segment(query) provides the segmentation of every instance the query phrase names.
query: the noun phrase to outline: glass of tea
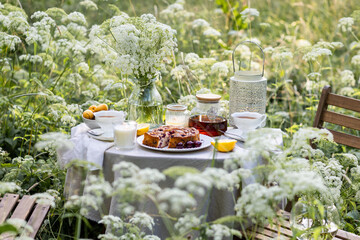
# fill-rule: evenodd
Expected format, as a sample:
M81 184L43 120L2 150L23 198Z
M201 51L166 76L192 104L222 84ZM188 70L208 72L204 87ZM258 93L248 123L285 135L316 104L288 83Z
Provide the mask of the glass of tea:
M234 123L237 128L242 130L245 132L256 129L256 128L260 127L265 123L266 119L266 115L255 112L236 112L231 115L231 116Z

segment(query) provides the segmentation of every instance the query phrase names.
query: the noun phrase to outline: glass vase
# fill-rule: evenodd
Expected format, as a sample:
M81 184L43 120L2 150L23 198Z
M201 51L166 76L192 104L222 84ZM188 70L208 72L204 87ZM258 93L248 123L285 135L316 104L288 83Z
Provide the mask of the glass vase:
M129 115L129 119L137 122L138 123L149 123L157 125L163 124L163 104L161 95L157 89L155 84L156 78L150 79L146 79L136 79L134 88L130 96L129 101L129 105L128 109Z
M301 200L296 203L291 211L290 223L293 234L298 240L329 240L333 239L336 234L338 230L338 226L340 222L340 218L337 210L334 205L328 206L324 206L317 201L305 201Z

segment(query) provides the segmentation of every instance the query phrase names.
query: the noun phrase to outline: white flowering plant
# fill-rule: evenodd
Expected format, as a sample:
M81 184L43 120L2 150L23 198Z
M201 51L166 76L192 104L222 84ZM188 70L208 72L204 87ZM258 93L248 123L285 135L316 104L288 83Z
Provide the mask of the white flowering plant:
M108 21L102 24L103 31L107 32L109 31L111 36L97 35L95 36L106 42L105 46L109 46L109 51L116 53L116 57L112 65L118 69L123 76L130 76L135 77L139 81L141 85L147 85L150 80L159 75L159 73L165 66L165 59L173 56L175 51L177 50L176 37L175 38L176 31L167 25L158 22L154 16L150 14L145 14L140 17L129 17L125 14L114 17Z

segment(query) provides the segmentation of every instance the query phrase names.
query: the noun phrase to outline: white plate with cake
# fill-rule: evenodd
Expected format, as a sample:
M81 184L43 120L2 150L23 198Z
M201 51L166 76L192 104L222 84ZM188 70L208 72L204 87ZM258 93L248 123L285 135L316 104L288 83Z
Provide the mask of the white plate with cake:
M186 152L200 150L209 147L211 144L212 138L208 136L200 134L198 130L194 128L174 126L162 126L144 134L144 135L137 138L138 144L143 147L154 150L168 152Z

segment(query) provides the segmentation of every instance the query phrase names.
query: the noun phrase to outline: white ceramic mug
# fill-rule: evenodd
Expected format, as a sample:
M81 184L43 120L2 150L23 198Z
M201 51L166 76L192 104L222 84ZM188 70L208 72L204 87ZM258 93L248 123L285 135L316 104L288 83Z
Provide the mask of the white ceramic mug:
M113 123L122 123L124 120L126 115L127 114L122 111L99 111L101 112L96 112L94 113L96 121L101 128L103 132L104 132L102 136L107 137L113 137Z
M246 132L252 130L253 130L259 127L262 127L266 120L266 115L255 112L236 112L232 114L231 115L231 116L236 127Z

